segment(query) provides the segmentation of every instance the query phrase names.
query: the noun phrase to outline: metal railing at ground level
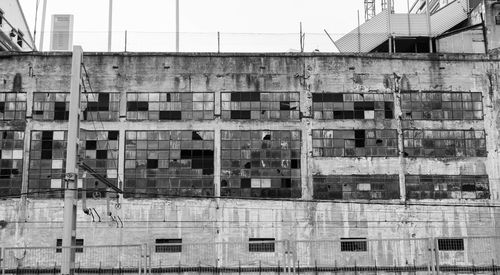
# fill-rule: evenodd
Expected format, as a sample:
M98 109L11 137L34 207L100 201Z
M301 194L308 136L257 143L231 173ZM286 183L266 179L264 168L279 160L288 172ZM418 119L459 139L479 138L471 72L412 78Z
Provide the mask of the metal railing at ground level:
M451 237L433 238L387 239L344 238L337 240L325 240L303 241L288 240L272 241L265 239L259 239L248 242L194 243L167 243L104 246L50 247L6 247L1 249L1 274L59 274L63 249L75 249L76 254L74 274L143 274L190 273L207 274L232 273L317 274L324 273L381 274L393 273L404 274L500 274L500 236L494 237Z

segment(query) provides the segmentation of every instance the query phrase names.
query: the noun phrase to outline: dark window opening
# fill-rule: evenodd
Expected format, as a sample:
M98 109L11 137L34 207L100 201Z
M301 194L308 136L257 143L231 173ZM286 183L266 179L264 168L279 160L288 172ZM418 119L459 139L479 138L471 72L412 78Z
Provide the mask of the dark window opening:
M275 252L275 238L250 238L249 241L249 252Z
M119 132L120 131L109 131L108 134L108 139L111 140L118 140Z
M4 113L5 111L5 102L0 102L0 113Z
M203 140L203 138L197 133L199 132L193 131L192 134L192 140Z
M149 106L148 102L140 101L136 101L138 102L127 102L127 111L147 111L149 110Z
M258 92L232 92L231 95L231 101L237 102L244 101L253 101L257 102L261 100L260 97L260 93Z
M464 240L460 238L452 238L448 239L438 239L438 249L442 251L463 251L464 249Z
M496 25L500 25L500 11L495 17L495 21ZM1 22L0 24L1 26Z
M96 159L107 159L107 150L97 150L96 153Z
M181 111L160 111L159 114L159 119L162 120L181 120L182 118L182 116Z
M367 250L367 243L366 238L341 238L341 251L346 252L366 252Z
M251 111L231 111L231 119L251 119Z
M96 150L97 148L97 141L95 140L88 140L90 141L86 141L85 148L87 150Z
M181 253L182 251L182 239L156 239L155 242L155 252L158 253Z
M281 101L280 104L280 110L287 110L285 111L291 110L290 106L290 102L288 101Z
M76 239L76 246L83 246L84 244L84 239ZM62 239L57 239L56 242L56 247L61 247L62 245ZM75 247L75 252L78 253L83 253L83 247L77 247L76 249ZM56 253L62 253L62 248L56 248Z
M147 162L147 168L150 169L157 169L158 167L158 160L156 159L148 159Z

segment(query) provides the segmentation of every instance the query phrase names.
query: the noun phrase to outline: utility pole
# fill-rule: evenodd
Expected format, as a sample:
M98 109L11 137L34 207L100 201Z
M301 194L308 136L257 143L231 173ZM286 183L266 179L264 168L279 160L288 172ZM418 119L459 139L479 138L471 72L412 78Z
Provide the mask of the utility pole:
M45 22L46 18L46 14L47 0L43 0L42 20L41 25L41 31L40 38L39 51L43 51L44 38Z
M113 0L109 0L109 8L108 25L108 52L111 52L112 40L112 28L113 4Z
M79 134L80 112L80 91L81 71L83 52L81 46L74 46L73 50L71 76L69 112L68 133L67 151L66 158L66 172L64 180L64 205L63 228L63 239L62 246L63 258L61 270L61 275L70 275L74 274L75 260L76 230L77 200L77 188L78 174L77 161Z
M179 46L179 0L176 0L176 52L179 52L180 47Z

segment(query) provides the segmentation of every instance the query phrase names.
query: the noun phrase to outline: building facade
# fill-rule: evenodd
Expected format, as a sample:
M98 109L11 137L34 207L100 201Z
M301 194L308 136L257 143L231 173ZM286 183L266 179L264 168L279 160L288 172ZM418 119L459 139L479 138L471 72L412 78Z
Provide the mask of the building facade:
M185 242L247 241L252 238L283 240L314 240L348 238L407 238L489 236L499 234L499 134L498 55L394 55L380 54L348 55L316 54L118 54L88 53L84 57L80 159L124 190L124 194L109 193L110 201L106 199L106 188L89 176L82 173L79 185L87 194L86 207L91 208L91 216L79 210L77 235L86 245L101 244L155 243L157 239L180 239ZM68 53L2 53L0 106L2 139L0 192L2 196L0 240L6 246L55 246L62 233L62 178L64 174L71 58Z

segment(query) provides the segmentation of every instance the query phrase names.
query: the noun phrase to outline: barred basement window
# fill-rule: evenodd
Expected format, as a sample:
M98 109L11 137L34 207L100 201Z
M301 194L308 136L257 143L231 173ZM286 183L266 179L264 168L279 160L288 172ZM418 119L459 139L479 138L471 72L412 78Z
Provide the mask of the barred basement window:
M168 93L164 92L160 93L127 93L127 120L150 120L154 121L163 120L210 120L214 118L214 93L208 92L193 93L189 92L177 93L179 92Z
M406 175L405 178L407 194L409 199L486 199L490 198L489 184L488 175Z
M366 238L341 238L341 242L340 243L342 252L366 252L367 250L367 242Z
M84 239L76 239L76 246L81 246L83 247L79 247L75 248L75 253L83 253ZM56 247L62 247L62 239L57 239L56 242ZM62 248L56 248L56 253L62 253Z
M275 238L249 238L249 252L275 252Z
M221 92L222 101L222 119L227 120L243 120L247 119L256 120L300 120L300 94L293 92Z
M24 146L24 132L20 131L0 131L0 196L16 195L17 196L21 194L22 181L23 161L24 154L23 150Z
M81 98L81 106L83 114L83 120L94 121L100 120L109 121L118 120L119 114L119 109L120 93L82 93ZM64 121L68 120L69 112L69 93L50 93L34 92L33 115L33 119L37 120L54 121Z
M417 120L483 120L483 115L482 94L478 92L403 92L401 101L403 118Z
M118 162L119 140L119 131L81 131L81 139L83 142L82 150L83 162L94 169L99 174L103 176L116 186L118 185ZM81 173L80 177L83 181L83 186L88 190L87 195L89 197L99 198L100 197L104 198L106 194L107 186L96 180L93 176Z
M339 175L319 176L315 175L313 178L313 185L314 189L313 198L322 200L326 199L330 200L335 199L344 200L363 199L377 200L400 199L399 188L399 175Z
M214 172L214 131L126 131L125 169L125 197L138 197L185 196L213 196L214 192L213 176Z
M26 115L26 93L12 93L0 93L0 120L6 121L9 120L24 120Z
M406 156L413 157L487 157L485 133L484 131L465 130L403 130L404 140L404 151Z
M393 95L391 94L359 93L313 93L313 108L314 118L320 120L345 119L394 119L394 110Z
M442 238L438 239L438 249L441 251L463 251L464 249L464 239L460 238Z
M45 198L60 198L64 194L61 190L62 186L62 180L65 173L65 166L67 139L67 131L31 131L30 168L28 186L29 192L35 193L31 196Z
M155 252L158 253L181 253L182 251L182 239L156 239L155 242Z
M222 131L222 145L221 196L232 197L256 197L279 198L297 198L301 196L300 169L301 131Z
M361 129L357 130L312 130L313 140L313 157L379 157L398 156L398 148L397 130L364 130Z

